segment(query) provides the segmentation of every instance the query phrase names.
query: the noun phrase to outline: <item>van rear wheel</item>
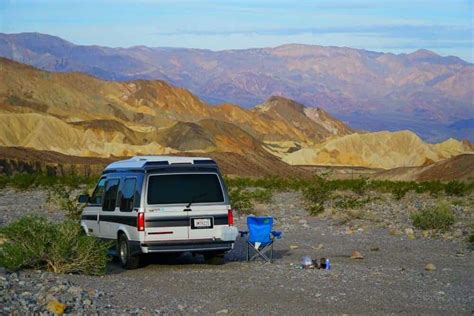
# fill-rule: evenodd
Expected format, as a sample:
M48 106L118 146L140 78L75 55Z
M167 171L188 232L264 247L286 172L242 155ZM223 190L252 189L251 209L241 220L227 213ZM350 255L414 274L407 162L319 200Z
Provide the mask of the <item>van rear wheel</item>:
M121 264L123 268L128 269L135 269L139 267L140 261L140 257L138 256L132 256L131 254L130 247L128 239L125 234L120 234L117 244L118 246L118 256Z

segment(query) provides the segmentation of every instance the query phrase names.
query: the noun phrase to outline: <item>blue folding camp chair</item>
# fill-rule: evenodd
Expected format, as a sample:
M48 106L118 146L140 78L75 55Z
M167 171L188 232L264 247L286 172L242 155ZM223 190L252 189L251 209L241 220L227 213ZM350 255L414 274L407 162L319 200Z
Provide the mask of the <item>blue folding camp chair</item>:
M248 232L246 231L241 231L241 237L248 234L247 243L247 261L253 260L259 257L266 261L271 263L273 260L273 244L275 239L280 239L283 232L277 231L272 231L273 221L273 217L267 216L249 216L247 219ZM250 249L252 249L256 252L251 257L250 255ZM270 257L265 253L269 251L270 253Z

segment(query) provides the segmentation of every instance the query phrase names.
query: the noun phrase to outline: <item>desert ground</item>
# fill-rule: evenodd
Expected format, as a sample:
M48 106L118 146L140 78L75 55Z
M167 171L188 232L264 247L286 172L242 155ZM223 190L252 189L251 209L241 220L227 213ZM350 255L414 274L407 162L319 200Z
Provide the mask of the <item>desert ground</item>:
M274 215L277 229L283 230L283 238L275 243L275 261L271 264L258 261L247 263L245 257L246 245L244 239L238 238L234 250L228 253L221 264L215 265L206 264L202 257L185 254L178 257L164 256L147 257L142 267L136 270L123 270L116 261L111 261L106 276L60 275L44 271L28 270L12 273L2 269L0 273L0 310L3 315L45 312L45 303L55 298L67 305L66 314L137 314L141 315L168 314L230 314L234 315L273 314L442 314L473 315L474 309L474 264L472 246L466 241L467 223L472 220L472 196L464 197L462 203L454 199L450 201L454 205L457 221L448 233L429 236L418 230L411 231L408 215L411 209L437 202L429 196L408 193L401 201L371 202L364 206L365 215L349 219L336 216L330 210L317 217L308 216L298 192L281 192L274 194L270 202L256 205L256 213ZM47 192L39 189L19 191L7 188L0 191L0 225L5 225L22 215L33 213L43 214L54 220L61 220L63 212L47 201ZM325 257L331 259L331 270L302 269L299 262L305 254L315 259ZM236 216L236 223L240 229L245 229L245 215ZM364 259L351 259L353 251L358 251ZM428 264L434 265L434 271L426 270Z

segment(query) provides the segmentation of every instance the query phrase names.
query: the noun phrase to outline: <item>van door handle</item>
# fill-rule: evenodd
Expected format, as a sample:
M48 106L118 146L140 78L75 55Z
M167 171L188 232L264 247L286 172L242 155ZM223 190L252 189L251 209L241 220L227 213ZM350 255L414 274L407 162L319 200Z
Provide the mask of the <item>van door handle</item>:
M185 212L188 212L193 210L190 208L186 208L182 210Z
M96 220L98 224L100 219L99 218L100 214L98 212L97 217L97 219Z

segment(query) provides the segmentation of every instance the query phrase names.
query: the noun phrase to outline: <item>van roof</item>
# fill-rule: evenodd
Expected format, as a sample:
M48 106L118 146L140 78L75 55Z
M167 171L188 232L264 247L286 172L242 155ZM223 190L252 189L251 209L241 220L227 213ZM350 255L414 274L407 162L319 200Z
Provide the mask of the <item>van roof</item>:
M163 156L136 156L129 159L117 161L110 164L104 170L129 169L145 169L146 167L150 167L170 165L203 165L216 164L215 161L208 157L197 157Z

